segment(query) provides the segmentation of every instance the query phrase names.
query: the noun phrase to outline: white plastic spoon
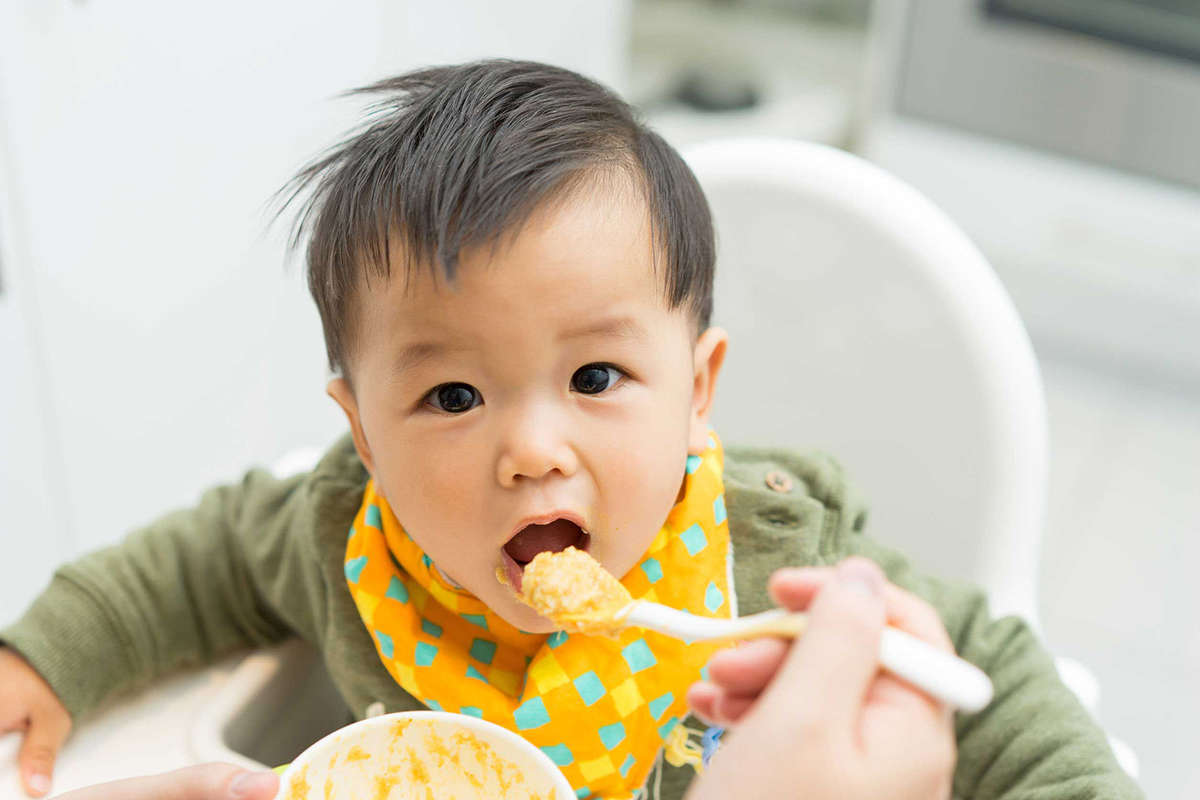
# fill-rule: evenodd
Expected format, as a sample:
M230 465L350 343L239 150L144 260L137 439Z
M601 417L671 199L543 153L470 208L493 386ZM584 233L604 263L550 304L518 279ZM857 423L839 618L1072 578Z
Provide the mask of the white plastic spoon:
M881 637L879 663L890 672L952 707L968 712L976 712L987 706L993 695L993 687L987 675L976 666L898 629L886 626ZM616 615L620 625L642 627L686 641L755 638L765 636L797 637L803 633L807 622L806 614L776 609L749 616L732 619L702 617L659 604L645 601L635 601Z

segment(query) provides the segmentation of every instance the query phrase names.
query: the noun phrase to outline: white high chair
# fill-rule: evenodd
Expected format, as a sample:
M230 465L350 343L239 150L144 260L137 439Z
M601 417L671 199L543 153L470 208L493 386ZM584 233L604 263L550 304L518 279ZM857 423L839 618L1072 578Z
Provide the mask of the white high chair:
M821 449L835 456L866 495L869 510L868 534L908 555L922 571L976 583L986 590L993 615L1018 614L1040 632L1036 590L1047 485L1047 420L1041 380L1030 341L1008 295L982 254L947 216L913 188L865 160L833 148L795 140L758 138L715 141L690 148L684 154L706 193L717 229L718 251L713 323L728 329L731 339L714 413L714 425L726 442ZM1093 713L1099 698L1099 683L1081 663L1059 657L1058 673ZM1122 766L1136 776L1137 758L1122 742L1111 740Z
M833 454L867 495L870 511L868 531L933 573L977 582L987 590L994 613L1018 613L1037 626L1036 584L1047 479L1047 434L1044 398L1032 347L1010 300L983 256L945 215L911 187L858 157L824 146L792 140L740 139L705 144L686 153L712 207L719 237L714 322L729 330L731 341L714 416L714 425L727 442L819 448Z

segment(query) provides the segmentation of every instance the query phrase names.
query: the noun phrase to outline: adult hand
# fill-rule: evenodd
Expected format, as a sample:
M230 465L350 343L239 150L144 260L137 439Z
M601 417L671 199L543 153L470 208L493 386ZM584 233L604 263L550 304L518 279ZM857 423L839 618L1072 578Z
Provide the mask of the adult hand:
M183 768L170 772L100 784L59 795L55 800L271 800L278 791L279 777L271 771L251 772L229 764L211 763Z
M22 744L17 758L23 787L30 797L41 797L49 791L55 759L70 731L72 722L69 713L50 686L31 665L13 649L0 647L0 733L19 730L22 734Z
M885 622L948 651L954 650L936 612L920 599L887 583L878 567L866 559L852 558L835 568L781 569L773 575L768 589L779 606L810 613L807 632L792 644L778 639L755 640L716 655L709 664L710 682L693 685L688 701L700 716L718 724L733 725L703 775L694 783L687 800L736 796L740 799L794 797L847 800L885 797L906 800L945 798L950 794L956 754L951 711L919 690L878 669L878 649Z

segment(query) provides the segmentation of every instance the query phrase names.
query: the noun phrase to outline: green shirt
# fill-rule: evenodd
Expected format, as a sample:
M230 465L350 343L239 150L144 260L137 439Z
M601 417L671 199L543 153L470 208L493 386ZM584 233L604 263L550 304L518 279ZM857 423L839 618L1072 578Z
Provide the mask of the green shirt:
M47 680L75 719L113 693L144 684L180 666L209 662L237 648L270 644L296 634L319 648L332 679L357 719L377 700L390 712L423 708L388 673L350 595L344 573L345 537L361 503L367 476L348 435L336 444L312 472L280 481L264 470L251 470L239 484L210 489L195 508L175 512L134 533L121 543L63 566L21 619L0 632L0 641L20 652ZM980 713L956 715L958 758L954 781L955 796L977 798L1135 798L1143 795L1116 763L1103 732L1058 677L1051 659L1019 618L991 619L980 590L920 576L902 557L862 535L867 513L834 461L821 455L731 447L726 449L725 496L734 554L734 580L741 614L753 613L771 606L764 587L770 572L782 565L829 565L856 554L876 560L894 583L923 597L938 610L959 654L987 671L995 686L995 701ZM681 798L692 775L691 768L664 768L663 798ZM767 486L766 475L781 472L791 482Z

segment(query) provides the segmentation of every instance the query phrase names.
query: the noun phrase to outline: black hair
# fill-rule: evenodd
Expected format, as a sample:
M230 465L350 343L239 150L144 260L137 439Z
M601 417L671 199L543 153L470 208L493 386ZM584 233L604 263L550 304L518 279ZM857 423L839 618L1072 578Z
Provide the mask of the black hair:
M393 255L401 255L406 276L424 267L453 281L462 249L497 243L501 235L520 226L541 202L609 169L624 170L638 184L649 210L655 261L665 259L664 298L671 309L686 304L699 331L709 326L715 247L710 210L696 179L677 151L637 119L630 106L609 89L573 71L535 62L493 59L456 65L425 68L380 81L346 94L377 96L360 128L304 167L278 193L281 215L301 193L308 192L295 219L289 246L295 250L306 239L307 280L321 318L330 368L348 377L347 360L353 348L353 304L358 286L376 276L390 278Z

